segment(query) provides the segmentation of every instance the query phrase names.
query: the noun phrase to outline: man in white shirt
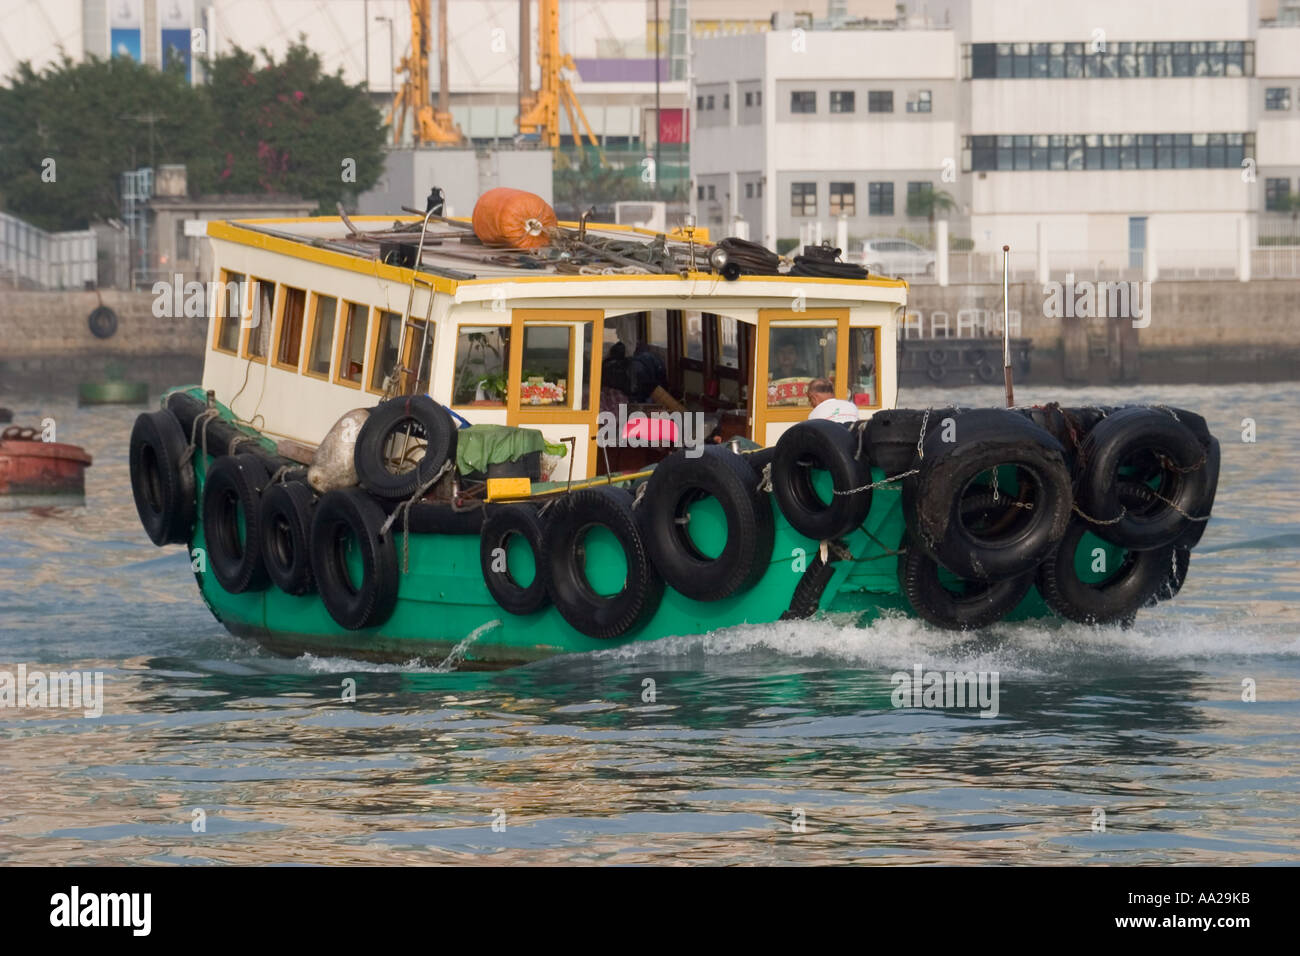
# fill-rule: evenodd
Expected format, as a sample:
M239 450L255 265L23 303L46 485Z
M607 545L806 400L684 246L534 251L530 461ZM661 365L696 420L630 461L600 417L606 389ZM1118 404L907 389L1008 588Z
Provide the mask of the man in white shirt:
M808 419L824 419L840 423L853 423L859 421L858 408L852 402L834 397L834 386L828 379L818 378L811 381L807 388L808 401L813 407Z

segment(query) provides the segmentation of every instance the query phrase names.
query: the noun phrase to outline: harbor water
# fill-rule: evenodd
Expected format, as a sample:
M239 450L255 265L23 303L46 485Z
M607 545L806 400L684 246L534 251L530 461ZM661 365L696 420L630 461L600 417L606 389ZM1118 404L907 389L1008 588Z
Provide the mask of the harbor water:
M1142 613L1131 629L1042 622L999 625L979 634L952 634L909 619L887 618L862 629L840 620L787 622L670 638L496 672L364 663L323 657L279 658L225 632L200 600L183 547L153 548L138 523L129 487L126 445L136 410L6 395L18 424L56 420L59 440L83 445L93 455L84 510L0 514L0 670L103 672L102 715L66 708L0 707L0 862L28 864L347 863L457 863L1276 864L1300 858L1300 387L1290 385L1020 390L1021 402L1162 403L1198 410L1222 442L1223 466L1214 514L1178 599ZM969 708L895 707L895 674L916 669L997 674L997 716ZM902 406L999 404L1001 388L903 392Z

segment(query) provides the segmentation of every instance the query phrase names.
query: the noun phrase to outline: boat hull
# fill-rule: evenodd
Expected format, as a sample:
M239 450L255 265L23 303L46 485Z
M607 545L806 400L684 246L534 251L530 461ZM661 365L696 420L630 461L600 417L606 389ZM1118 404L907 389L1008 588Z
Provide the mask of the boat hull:
M480 565L480 540L477 534L410 534L407 570L401 575L395 611L382 626L353 631L336 624L317 593L294 597L273 587L257 592L228 593L204 566L205 538L200 516L190 543L191 562L204 600L221 623L237 636L253 638L277 653L331 655L386 662L446 663L464 667L506 667L560 654L597 651L674 635L703 634L733 625L770 623L779 620L790 607L796 586L817 554L818 543L796 533L773 506L777 529L771 563L755 587L719 601L697 601L667 587L657 612L636 632L609 640L594 639L573 628L552 605L528 615L513 615L499 608L488 591ZM863 560L834 562L835 572L824 593L823 608L873 614L892 609L906 613L906 603L899 592L893 555L871 542L871 536L897 544L905 532L899 492L882 488L862 529L848 537L848 545ZM588 547L589 567L617 559L598 540ZM399 562L405 549L401 534L397 532ZM199 495L207 468L199 468Z
M85 491L84 471L92 462L91 457L79 447L71 444L33 440L0 440L0 510L7 511L46 507L75 507L84 505Z

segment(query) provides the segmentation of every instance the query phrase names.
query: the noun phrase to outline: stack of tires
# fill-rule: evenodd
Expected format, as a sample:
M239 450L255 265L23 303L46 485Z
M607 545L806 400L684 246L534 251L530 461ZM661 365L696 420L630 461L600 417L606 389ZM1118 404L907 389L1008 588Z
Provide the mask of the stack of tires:
M693 458L681 450L662 460L637 494L614 486L579 489L544 506L544 516L533 503L488 505L481 536L481 560L486 584L501 607L514 613L531 613L553 603L562 617L579 632L600 640L635 634L658 610L666 584L690 598L706 601L724 600L753 588L771 561L775 527L771 505L759 488L759 475L745 457L714 445ZM717 502L713 517L726 525L722 548L711 555L691 533L691 521L706 520L694 506L707 499ZM625 570L620 584L601 586L599 563L620 556ZM512 571L511 538L527 545L528 580L521 582ZM595 545L596 536L604 538L604 545Z
M388 620L396 606L399 569L394 535L383 530L392 510L454 458L456 430L446 410L423 395L385 401L372 412L356 438L355 457L360 487L332 490L319 497L307 483L304 469L268 452L233 425L220 419L195 424L206 408L203 403L184 393L171 395L167 408L138 416L131 435L130 464L133 493L141 522L156 545L189 542L201 506L206 564L223 589L234 594L276 587L290 595L318 594L335 622L348 629L375 628ZM423 457L404 471L387 468L390 443L408 435L423 444ZM428 506L415 513L410 522L413 531L441 530L451 506ZM199 484L188 445L195 432L206 433L209 454L214 457ZM457 522L461 530L477 532L482 519Z
M1063 409L1053 406L1046 409L894 410L878 413L868 423L863 447L869 462L891 476L901 474L906 536L899 559L899 585L915 613L938 626L960 630L987 626L1013 611L1034 584L1052 611L1072 621L1096 624L1131 621L1139 608L1177 593L1186 574L1189 552L1203 533L1217 486L1219 447L1200 417L1182 410L1141 407L1114 409Z

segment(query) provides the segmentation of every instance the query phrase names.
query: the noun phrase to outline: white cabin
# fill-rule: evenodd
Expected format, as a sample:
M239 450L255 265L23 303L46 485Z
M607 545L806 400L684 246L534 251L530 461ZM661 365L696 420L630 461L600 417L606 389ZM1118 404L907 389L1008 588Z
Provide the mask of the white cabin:
M240 417L271 436L315 446L344 412L378 403L398 375L398 393L424 392L470 422L537 427L551 443L572 444L573 451L554 479L591 477L606 470L608 454L596 445L598 414L617 403L650 414L670 403L704 415L721 438L739 435L769 446L793 423L809 416L804 388L814 377L832 380L836 396L856 403L863 418L892 404L897 391L896 331L906 301L907 283L888 279L845 280L791 276L744 276L732 282L709 270L707 237L700 232L690 246L697 266L682 276L582 267L485 247L473 241L464 220L440 220L430 228L418 271L391 261L415 261L395 246L420 241L420 216L256 220L208 223L219 293L210 321L203 384ZM588 226L587 237L651 242L654 234L619 226Z

